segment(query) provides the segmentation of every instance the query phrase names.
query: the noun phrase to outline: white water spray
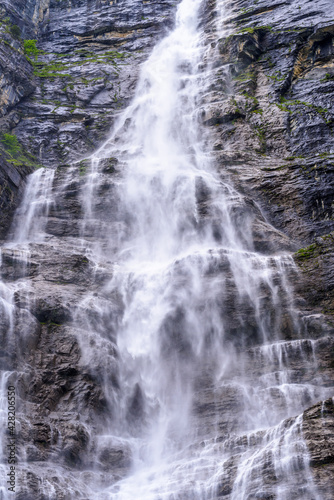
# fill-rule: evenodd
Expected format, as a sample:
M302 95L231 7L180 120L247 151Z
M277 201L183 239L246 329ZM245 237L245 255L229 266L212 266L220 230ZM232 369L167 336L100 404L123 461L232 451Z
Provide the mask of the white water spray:
M251 487L257 495L263 491L263 482L252 481L254 464L263 461L267 447L276 446L272 466L284 482L298 447L287 445L290 435L301 443L300 422L287 431L279 422L302 409L304 400L316 400L321 391L312 386L301 386L290 381L287 358L279 353L289 348L280 343L283 310L289 315L291 324L296 324L290 290L286 280L286 271L294 266L290 256L268 257L254 253L251 231L252 214L245 210L243 197L215 173L206 150L208 138L199 124L198 95L204 80L199 65L207 56L201 33L198 28L201 0L183 0L178 7L175 29L157 46L143 67L134 100L117 122L111 137L92 157L92 172L86 192L92 196L86 202L88 218L94 217L94 196L102 179L98 174L100 160L116 156L125 170L118 188L119 198L117 232L111 223L109 248L117 248L117 266L108 290L121 292L125 312L117 328L117 342L120 359L119 392L112 397L116 415L106 432L108 439L123 439L131 452L133 463L132 474L103 492L101 497L120 500L141 499L210 499L218 497L221 480L233 452L217 445L217 432L224 441L220 425L241 435L278 424L274 431L267 431L254 450L248 448L236 467L235 484L231 491L231 498L245 499ZM250 383L245 350L253 344L261 344L261 364L265 374ZM216 401L233 392L237 409L233 423L220 423L219 409L225 403ZM216 409L211 416L198 417L196 408L204 408L208 391ZM314 489L308 469L302 466L300 476L311 499ZM275 498L286 499L286 492L278 484ZM307 462L305 447L301 444L302 463Z

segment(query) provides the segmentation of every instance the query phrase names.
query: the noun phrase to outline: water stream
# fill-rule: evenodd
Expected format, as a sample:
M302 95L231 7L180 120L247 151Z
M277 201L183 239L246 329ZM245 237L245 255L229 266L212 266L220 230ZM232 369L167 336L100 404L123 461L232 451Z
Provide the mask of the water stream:
M289 278L295 271L291 255L263 255L253 249L252 224L257 213L215 167L210 154L210 136L200 123L199 108L211 67L201 63L211 56L199 23L203 0L181 0L177 10L175 28L155 48L142 69L133 101L118 119L110 137L91 158L82 195L83 218L77 243L69 239L66 244L75 245L99 266L111 261L112 278L96 294L87 291L75 314L75 321L84 331L79 339L83 361L103 373L105 393L112 411L102 431L94 437L96 465L107 449L118 447L129 457L130 467L123 477L103 485L90 485L95 499L130 500L191 500L265 498L319 500L308 465L308 452L302 437L302 410L327 396L327 390L298 375L298 363L304 363L311 371L317 364L312 341L302 339ZM14 224L15 230L8 247L27 251L31 242L45 242L46 220L55 198L51 191L53 173L39 171L32 176ZM118 161L114 184L114 205L100 198L106 179L105 164L112 159ZM5 289L0 289L2 307L10 308ZM221 27L224 10L221 2L217 24ZM117 351L117 369L115 362L110 346ZM116 372L117 384L110 383Z

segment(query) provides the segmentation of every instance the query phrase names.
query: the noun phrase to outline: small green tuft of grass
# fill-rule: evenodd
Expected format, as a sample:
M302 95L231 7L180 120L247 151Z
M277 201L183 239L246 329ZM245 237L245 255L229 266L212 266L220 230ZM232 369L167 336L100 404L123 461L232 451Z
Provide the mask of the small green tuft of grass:
M295 253L295 256L297 260L304 261L312 258L316 256L317 254L317 246L316 244L312 244L305 248L302 248Z
M321 82L325 82L329 81L334 80L334 74L326 73L326 74L324 78L319 81Z

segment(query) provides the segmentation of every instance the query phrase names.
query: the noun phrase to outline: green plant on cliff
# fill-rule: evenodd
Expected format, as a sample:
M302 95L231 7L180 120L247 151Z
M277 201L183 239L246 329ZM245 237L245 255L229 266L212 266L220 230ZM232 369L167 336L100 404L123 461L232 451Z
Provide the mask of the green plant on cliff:
M329 81L334 80L334 74L326 73L325 77L319 81L324 82L325 82Z
M233 97L232 97L229 102L231 106L233 106L235 110L235 111L237 114L241 114L241 111L235 98Z
M21 152L21 147L16 136L8 133L4 133L2 136L1 141L3 145L6 152L12 156L14 156Z
M47 53L37 49L35 40L30 40L25 42L25 54L29 61L34 67L34 75L40 78L52 79L59 78L68 78L73 79L72 75L65 71L75 67L83 66L90 63L112 65L117 76L118 61L126 59L129 55L115 51L107 51L101 54L96 54L83 49L76 51L76 54L80 56L80 61L65 61L62 59L70 57L66 54L61 54ZM49 56L49 61L44 61L38 60L38 54L43 54ZM73 85L69 85L69 88L74 89ZM67 91L67 86L63 89ZM30 58L34 55L34 59ZM88 83L87 79L84 81Z
M317 246L316 244L312 244L305 248L302 248L295 253L295 257L297 260L304 261L312 258L316 256Z
M328 108L323 108L307 102L299 100L295 100L287 99L283 96L280 96L280 103L274 103L277 107L283 111L287 112L290 114L294 113L292 109L290 109L291 107L302 106L308 108L313 111L317 113L324 119L326 123L330 123L330 120L326 120L325 116L328 112Z
M12 24L9 17L6 17L0 20L0 27L3 27L5 32L11 35L12 37L16 39L20 39L21 35L21 31L19 27L20 26L14 25Z
M35 68L34 75L43 78L50 78L48 79L71 77L70 73L63 73L62 71L68 67L64 64L56 62L57 63L49 63L35 62L34 65Z
M268 25L261 25L263 26L246 27L241 29L236 32L236 34L245 34L243 33L253 34L257 32L258 31L272 31L272 27Z
M5 154L4 155L8 163L10 163L16 166L20 166L24 165L31 166L37 168L41 166L37 162L35 157L30 153L26 152L14 134L6 133L2 133L0 140L3 150Z
M255 79L255 77L254 73L250 72L244 72L246 73L242 73L234 77L233 76L233 80L235 80L239 82L246 82L251 81Z
M31 59L34 58L36 62L38 57L39 51L36 46L36 40L24 40L24 52L26 56L31 63Z
M89 166L89 162L86 158L85 160L81 160L79 163L79 174L80 176L84 176L86 173Z
M272 75L266 75L267 77L268 78L277 82L279 82L284 81L287 77L287 75L282 74L280 70L278 71L277 71Z
M263 124L258 124L254 126L254 131L256 136L257 136L259 143L259 148L255 150L260 154L264 155L267 149L266 136L267 131L266 126L262 123Z

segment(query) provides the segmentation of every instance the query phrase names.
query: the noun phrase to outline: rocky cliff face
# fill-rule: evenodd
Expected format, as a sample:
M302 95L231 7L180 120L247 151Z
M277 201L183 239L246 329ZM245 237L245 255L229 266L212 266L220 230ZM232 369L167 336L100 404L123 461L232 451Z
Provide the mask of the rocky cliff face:
M333 301L332 262L333 250L333 95L334 85L332 8L328 2L237 2L231 3L230 16L226 23L227 35L218 41L212 38L219 48L219 56L229 68L230 79L227 85L219 77L221 70L218 66L216 82L211 93L204 98L202 120L211 130L218 163L224 165L223 171L243 193L257 201L272 224L290 238L290 250L297 250L294 258L301 272L295 289L299 294L299 305L309 316L309 335L320 337L324 331L319 318L324 318L328 325L332 325ZM331 401L328 401L328 412L321 413L320 405L304 412L304 431L311 454L311 464L316 482L320 485L322 498L330 498L333 451L330 435ZM333 360L332 335L318 340L320 365L317 370L324 371L331 386ZM323 442L324 460L315 458Z
M1 279L15 288L12 298L16 335L8 338L8 319L0 320L0 331L4 348L1 360L3 368L19 372L17 384L21 425L19 436L20 486L17 499L95 498L91 484L101 487L123 477L131 468L130 451L120 443L100 443L96 440L113 410L106 388L118 392L118 376L116 331L96 346L88 330L96 323L94 306L86 299L87 288L98 296L113 272L107 261L98 268L86 248L79 251L75 240L84 236L88 241L103 237L103 218L117 220L117 196L114 191L122 168L115 158L105 159L99 191L101 219L98 226L83 223L82 189L89 164L85 158L104 141L112 124L133 97L140 66L158 40L173 26L176 2L167 0L156 2L67 0L19 1L1 2L0 90L0 163L0 239L12 236L20 222L20 212L12 227L13 212L22 199L28 173L41 166L55 169L44 223L48 240L29 244L29 259L7 246L2 251ZM297 335L287 314L283 312L282 332L289 345L295 379L306 384L321 376L321 386L330 392L334 382L333 319L334 308L333 253L334 224L333 203L334 182L333 107L334 83L333 45L334 29L331 0L311 1L237 0L226 4L227 15L221 33L215 24L218 6L214 0L207 0L203 6L202 18L207 46L211 45L211 78L198 103L200 119L208 132L208 143L222 179L228 179L246 198L235 218L251 213L255 249L265 254L286 251L292 252L300 273L291 272L302 328L301 355L293 351ZM312 472L323 499L330 499L333 491L333 403L331 399L312 405L305 398L302 430L308 447ZM233 434L239 395L229 385L213 397L209 384L199 394L193 413L209 428L213 407L219 415L220 435ZM237 448L221 480L219 498L229 499L244 443L232 441L228 445ZM124 305L115 291L104 291L102 299L109 305L103 313L104 328L108 330L112 317L121 315ZM262 463L262 472L269 486L266 498L275 498L269 463ZM230 328L230 336L245 323L254 332L254 320L247 308L239 324ZM256 341L253 337L245 348L249 364L255 361ZM199 185L198 196L204 218L208 194ZM140 410L140 392L133 395L134 412ZM263 374L266 368L258 363L252 376ZM83 357L83 346L92 345L90 358ZM232 287L223 307L238 308L230 302ZM99 350L104 352L103 362L96 357ZM222 257L218 269L228 266ZM37 40L30 47L23 40ZM22 277L29 285L22 289Z
M128 103L131 98L137 78L139 65L147 57L148 51L173 23L174 1L151 2L86 2L58 1L52 2L10 2L2 5L1 45L0 64L2 74L1 81L1 130L5 133L14 133L23 149L33 155L35 165L54 166L82 157L86 152L92 152L105 137L119 111ZM14 157L21 163L10 168L4 165L1 170L2 180L1 204L3 210L2 229L8 229L8 221L21 195L21 185L30 168L27 159ZM25 57L23 39L36 40L36 50L25 50L29 60Z

